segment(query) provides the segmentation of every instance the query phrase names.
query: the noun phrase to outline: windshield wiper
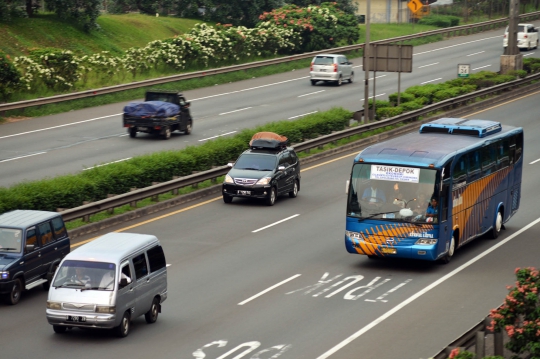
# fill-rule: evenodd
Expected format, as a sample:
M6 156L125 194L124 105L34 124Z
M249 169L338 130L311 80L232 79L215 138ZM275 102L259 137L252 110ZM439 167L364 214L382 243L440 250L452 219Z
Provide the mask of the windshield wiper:
M373 214L367 217L361 218L362 220L369 219L370 219L376 216L381 215L394 213L398 213L400 211L398 210L399 211L382 212ZM387 217L386 219L388 219ZM360 222L360 219L359 220Z
M240 168L240 170L257 170L257 171L260 169L256 168L252 168L249 167L245 168Z
M18 250L18 248L12 248L8 247L6 248L0 247L0 250Z

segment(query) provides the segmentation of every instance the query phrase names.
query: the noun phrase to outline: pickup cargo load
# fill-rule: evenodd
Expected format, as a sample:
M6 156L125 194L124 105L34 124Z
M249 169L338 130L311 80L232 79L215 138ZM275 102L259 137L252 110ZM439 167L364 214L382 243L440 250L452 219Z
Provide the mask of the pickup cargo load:
M154 90L146 93L144 102L132 102L124 107L123 116L123 126L126 127L131 138L135 138L138 132L160 135L165 139L170 138L173 131L179 131L189 135L193 127L193 121L189 109L190 103L188 103L180 92L167 90Z

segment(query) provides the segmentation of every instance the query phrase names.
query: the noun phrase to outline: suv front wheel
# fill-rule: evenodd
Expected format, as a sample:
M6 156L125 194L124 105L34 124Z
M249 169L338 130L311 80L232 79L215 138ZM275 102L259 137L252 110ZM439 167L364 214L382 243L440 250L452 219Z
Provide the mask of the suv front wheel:
M266 199L266 203L268 206L272 206L275 204L277 193L275 188L273 187L272 187L268 196Z

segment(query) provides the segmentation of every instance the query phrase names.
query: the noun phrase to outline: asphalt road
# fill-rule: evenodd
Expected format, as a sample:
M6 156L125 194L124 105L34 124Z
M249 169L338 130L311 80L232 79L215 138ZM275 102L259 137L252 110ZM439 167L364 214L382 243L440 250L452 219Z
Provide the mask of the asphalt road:
M5 124L0 127L0 186L8 187L23 181L54 177L59 175L79 172L97 165L102 165L157 151L178 149L190 145L198 145L217 136L229 136L246 128L273 121L298 118L304 115L338 106L354 111L362 109L364 98L364 73L361 66L361 59L352 59L355 65L356 82L338 87L321 83L316 86L310 86L308 69L185 92L186 98L192 102L191 111L195 120L193 133L189 137L176 132L168 142L146 134L139 134L136 139L131 139L121 125L121 112L125 103L108 105L56 115ZM414 47L413 72L401 76L401 91L414 85L440 82L457 78L457 64L470 64L473 73L483 70L498 71L502 52L502 29L488 32L450 39L446 41ZM398 90L398 75L394 73L377 73L374 82L377 99L383 99ZM526 56L538 57L539 50L522 53Z
M0 306L0 345L2 358L145 358L149 357L227 359L326 359L408 359L428 358L485 317L491 309L501 304L507 292L506 286L515 283L514 268L526 266L539 266L538 241L540 234L537 185L540 172L539 120L537 105L539 93L468 117L497 120L525 128L525 160L521 208L496 240L478 239L458 251L449 265L426 262L375 260L347 253L344 247L345 187L355 152L303 167L301 190L297 198L280 197L274 207L268 207L259 202L239 199L227 206L219 197L211 197L139 222L128 223L114 229L158 235L164 247L168 265L169 297L156 324L147 325L143 318L136 319L129 337L119 340L107 331L73 330L61 335L55 334L45 318L46 293L37 288L25 293L17 307Z

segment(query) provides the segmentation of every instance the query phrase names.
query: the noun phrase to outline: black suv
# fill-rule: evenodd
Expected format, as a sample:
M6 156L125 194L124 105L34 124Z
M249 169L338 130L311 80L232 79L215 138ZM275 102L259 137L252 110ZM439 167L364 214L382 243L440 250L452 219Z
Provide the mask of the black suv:
M268 206L272 206L279 195L288 193L291 198L296 197L300 188L300 162L293 148L289 147L282 141L263 139L251 141L250 148L242 153L234 164L230 163L231 169L225 177L222 187L223 199L225 203L231 203L234 197L263 198Z
M42 285L44 289L48 290L52 278L60 262L70 251L70 240L61 215L55 212L24 210L16 210L0 215L0 291L7 303L13 305L18 303L23 290Z

